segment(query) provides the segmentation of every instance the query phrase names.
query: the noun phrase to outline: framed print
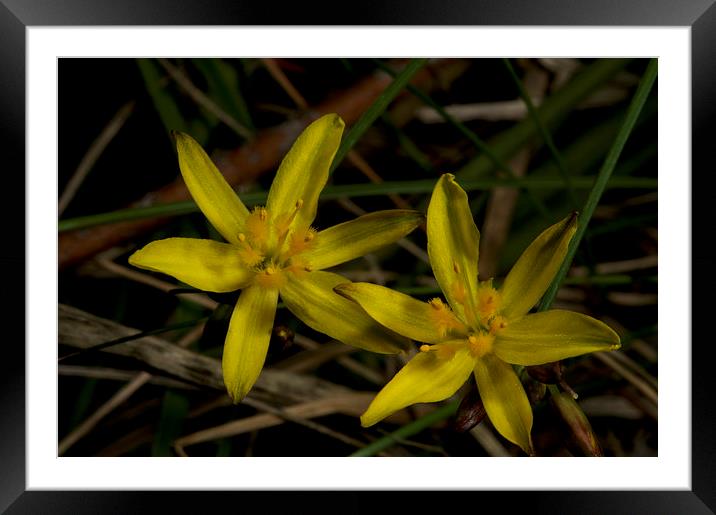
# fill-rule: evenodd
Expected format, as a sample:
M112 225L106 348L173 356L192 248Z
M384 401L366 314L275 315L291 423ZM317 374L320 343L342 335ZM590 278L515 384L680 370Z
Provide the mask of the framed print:
M709 187L692 188L692 169L705 166L713 109L713 38L716 9L709 2L631 2L619 7L565 1L541 10L529 3L409 7L365 5L350 19L308 16L267 4L135 3L54 5L4 0L0 13L3 30L3 147L7 157L7 243L1 257L9 276L7 326L21 328L4 359L0 507L8 512L149 511L153 502L183 514L203 510L208 502L263 502L274 512L285 502L312 512L324 493L357 512L382 501L376 490L410 491L413 504L425 502L420 490L460 495L464 504L506 500L537 512L708 513L714 511L710 349L694 330L711 274L694 275L712 260L709 252L691 260L692 234L709 234L706 215L693 211Z

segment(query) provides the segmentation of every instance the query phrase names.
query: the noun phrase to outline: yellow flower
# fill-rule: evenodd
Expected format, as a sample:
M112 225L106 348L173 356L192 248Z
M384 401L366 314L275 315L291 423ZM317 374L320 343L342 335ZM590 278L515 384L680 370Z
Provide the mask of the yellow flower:
M152 242L132 255L128 261L139 268L165 273L199 289L214 292L242 291L232 314L223 352L222 365L225 385L234 402L239 402L249 391L260 374L266 356L279 295L289 310L309 326L347 344L380 353L395 353L405 349L409 342L376 323L356 304L335 294L333 288L347 279L322 270L364 255L401 238L418 226L425 218L418 211L392 210L372 213L318 232L311 225L316 215L318 197L328 178L329 168L340 142L345 123L335 113L316 120L300 135L282 162L268 194L266 206L248 210L226 181L199 144L186 134L175 134L181 173L192 196L206 217L228 243L188 238L171 238Z
M424 344L419 351L377 395L361 418L363 427L372 425L398 410L415 403L441 401L453 395L473 373L488 416L496 429L505 437L531 454L532 411L523 387L511 364L536 365L596 351L613 350L620 347L618 335L606 325L591 317L570 311L556 310L527 314L548 288L563 260L577 224L575 213L542 232L524 252L509 273L499 290L494 289L491 281L478 282L478 256L479 234L472 217L466 194L449 173L440 178L433 192L427 215L428 250L433 272L448 304L437 298L425 303L387 288L367 283L352 283L340 285L334 290L355 301L377 321L396 332Z

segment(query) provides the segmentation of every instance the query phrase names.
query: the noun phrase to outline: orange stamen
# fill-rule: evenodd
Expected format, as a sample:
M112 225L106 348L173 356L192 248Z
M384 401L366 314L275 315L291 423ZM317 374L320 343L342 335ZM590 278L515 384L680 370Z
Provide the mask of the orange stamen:
M313 228L309 227L305 229L294 231L290 238L289 248L287 255L292 256L308 250L315 242L317 231Z
M254 267L262 261L264 257L261 253L252 247L247 240L246 235L241 232L238 236L239 242L238 251L240 259L250 268Z
M471 353L474 357L479 358L492 351L494 336L486 333L480 333L476 334L473 334L468 337L468 343Z
M261 286L265 288L280 288L285 284L286 280L284 272L280 269L276 268L273 266L269 266L255 276L256 282Z
M269 238L269 233L268 212L264 207L256 206L246 220L245 229L249 236L252 246L259 248L264 248Z
M434 298L427 302L432 308L429 313L433 324L437 327L441 336L446 336L450 330L458 330L463 327L459 320L455 316L448 306L438 298Z

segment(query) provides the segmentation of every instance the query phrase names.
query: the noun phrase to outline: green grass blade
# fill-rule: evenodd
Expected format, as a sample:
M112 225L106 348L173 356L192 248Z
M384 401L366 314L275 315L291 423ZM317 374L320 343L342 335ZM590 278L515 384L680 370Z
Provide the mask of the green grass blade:
M237 72L230 64L221 59L212 58L210 59L192 59L192 64L197 67L206 79L208 88L208 95L218 105L232 117L253 133L254 127L247 105L241 93L241 89Z
M362 448L350 455L359 457L372 456L393 445L420 432L438 422L447 419L456 412L459 405L459 401L453 401L418 419L383 437Z
M428 59L413 59L408 64L395 78L393 82L389 85L351 128L343 139L330 168L331 174L342 161L346 155L362 136L365 132L385 110L390 103L405 87L414 74L422 68Z
M411 138L407 136L403 130L395 125L386 112L381 117L382 122L392 131L396 138L400 147L407 156L418 165L418 167L427 172L433 172L433 167L429 158L418 146Z
M565 183L566 188L571 200L576 208L578 204L571 181L564 162L559 151L557 149L550 132L541 120L531 98L510 62L508 58L503 58L503 62L516 85L523 100L527 108L528 112L543 140L552 154L553 159Z
M58 226L59 232L80 229L98 225L146 218L175 216L198 212L199 208L192 200L173 203L161 204L153 206L129 208L103 213L72 218L59 221ZM391 194L424 194L432 192L435 185L435 179L426 179L411 181L388 181L377 184L371 183L327 186L320 197L322 201L338 199L344 197L360 197L379 196ZM513 187L526 190L552 190L562 185L561 179L546 177L526 177L517 179L484 178L461 182L461 187L467 191L484 190L499 187ZM619 177L612 180L607 187L629 189L654 189L657 185L657 179L630 177ZM241 195L242 200L248 207L265 203L268 193L261 191ZM593 177L578 177L573 180L573 186L578 189L589 189L593 183Z
M407 88L410 92L441 115L446 121L456 129L476 147L481 152L492 160L497 168L507 173L510 178L516 178L517 176L513 170L497 155L493 152L489 145L466 126L447 112L444 108L430 97L414 86L408 84ZM535 198L532 192L528 191L528 196L535 207L543 216L547 214L547 210L542 202ZM379 61L375 61L379 67L389 73L394 74L392 70Z
M538 110L539 117L547 127L554 128L575 106L627 65L630 59L601 59L587 66L560 90L544 100ZM524 120L514 126L491 139L488 144L494 153L501 159L509 159L536 135L534 123L530 120ZM457 178L461 181L471 178L477 178L485 176L495 167L493 161L489 156L481 155L469 163L456 173Z
M496 168L504 171L511 177L516 177L514 171L496 154L492 150L489 145L466 126L447 112L442 106L425 93L418 88L412 85L408 85L406 89L417 98L437 112L447 123L451 125L466 138L481 152L491 160L492 160ZM377 66L389 74L395 76L397 73L380 61L374 60Z
M158 66L150 59L138 59L137 63L149 94L152 100L154 107L158 114L165 129L168 135L173 130L188 132L189 126L182 115L176 103L171 95L162 84L162 74Z
M171 446L174 440L181 435L183 423L189 411L189 401L187 397L177 392L169 390L164 393L159 419L152 443L151 455L154 457L171 457L175 456Z
M611 148L595 181L581 214L577 230L570 243L567 254L558 272L544 296L539 307L540 311L550 308L558 290L570 267L577 249L585 233L587 227L612 174L620 155L645 104L657 76L658 63L657 59L652 59L649 63L629 106L622 126Z

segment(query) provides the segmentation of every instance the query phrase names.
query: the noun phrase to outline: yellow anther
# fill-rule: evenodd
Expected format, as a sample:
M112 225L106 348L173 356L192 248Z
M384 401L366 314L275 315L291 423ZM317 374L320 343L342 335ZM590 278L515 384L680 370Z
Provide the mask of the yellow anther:
M294 220L299 211L302 207L304 203L303 199L298 199L295 204L294 208L291 212L282 214L275 222L275 226L278 234L278 246L281 247L285 241ZM292 240L294 239L294 235L292 235Z
M460 274L461 270L459 265L458 263L454 261L453 264L453 269L456 274Z
M261 263L264 257L262 253L254 248L249 242L245 234L240 232L237 236L239 241L238 252L241 259L249 268L251 268Z
M433 298L427 302L432 308L429 312L432 323L436 326L441 336L446 336L450 330L460 330L463 326L450 309L440 298Z
M480 318L485 322L486 322L498 313L501 303L501 298L499 292L491 286L491 281L485 281L479 285L477 296L477 308Z
M280 288L286 283L286 275L278 268L271 266L269 266L255 276L256 283L265 288Z
M310 227L308 228L294 231L290 238L289 246L287 254L289 257L305 251L311 247L316 237L316 230Z
M419 347L420 352L432 352L434 356L440 359L445 360L451 359L459 349L463 347L463 342L451 342L449 343L442 343L431 345L424 344Z
M498 315L493 317L489 324L489 330L492 335L497 334L501 330L507 327L507 319L502 316Z
M267 221L268 217L268 213L266 209L262 207L256 207L246 219L245 229L249 236L252 245L256 248L264 248L269 240L269 225Z
M474 357L479 358L492 351L494 339L494 335L486 333L476 333L478 334L473 334L468 337L468 343L471 353Z
M444 304L440 298L434 298L428 301L428 302L431 307L436 310L441 310L445 308Z
M293 257L284 264L283 271L286 272L292 273L297 276L301 276L307 272L311 272L313 270L309 263L305 260L298 257Z

